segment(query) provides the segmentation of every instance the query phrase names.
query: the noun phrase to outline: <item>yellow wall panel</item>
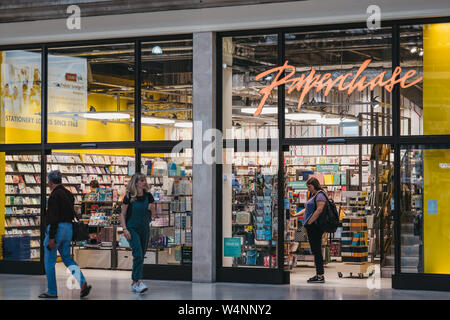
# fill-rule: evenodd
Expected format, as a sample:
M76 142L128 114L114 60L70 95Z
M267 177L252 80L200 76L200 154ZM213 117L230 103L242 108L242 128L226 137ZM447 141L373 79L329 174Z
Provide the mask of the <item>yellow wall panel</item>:
M450 134L450 39L450 23L438 24L424 25L423 34L423 96L423 117L424 135L437 134Z
M450 274L450 199L449 195L450 185L450 150L444 150L435 149L433 150L424 150L424 255L425 273ZM429 206L429 201L437 201L437 214Z
M424 255L425 273L450 274L450 210L450 199L449 195L450 185L450 150L424 150L423 156L424 170ZM438 134L450 134L450 23L424 25L423 36L424 47L423 64L423 122L425 135ZM437 214L429 207L429 201L437 201Z

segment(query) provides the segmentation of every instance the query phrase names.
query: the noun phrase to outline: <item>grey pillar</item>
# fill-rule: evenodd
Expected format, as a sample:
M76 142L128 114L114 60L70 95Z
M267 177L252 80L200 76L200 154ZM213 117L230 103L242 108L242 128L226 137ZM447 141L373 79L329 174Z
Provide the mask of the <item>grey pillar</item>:
M216 50L215 43L216 35L212 32L202 32L193 34L193 117L194 121L193 136L194 157L193 170L193 247L192 278L193 282L215 282L216 276L216 165L205 163L203 153L205 149L211 142L203 141L203 135L206 130L216 128Z

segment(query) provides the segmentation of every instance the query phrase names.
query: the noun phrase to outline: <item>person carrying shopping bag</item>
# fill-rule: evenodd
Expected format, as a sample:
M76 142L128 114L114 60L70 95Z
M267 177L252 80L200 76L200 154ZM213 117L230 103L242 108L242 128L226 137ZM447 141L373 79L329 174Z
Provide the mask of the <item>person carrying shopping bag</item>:
M120 217L121 225L123 229L124 235L130 243L133 259L131 292L142 293L148 290L147 286L143 282L143 264L149 241L150 233L151 209L151 204L155 201L149 190L145 175L136 172L131 178L127 186L127 192L123 200L121 213Z
M48 185L51 190L51 193L48 199L48 204L45 216L46 232L44 243L44 259L45 269L48 285L48 291L39 295L39 298L57 298L57 287L55 267L57 256L57 251L59 251L62 261L79 283L81 288L80 297L82 298L87 296L93 286L88 285L79 267L70 255L70 245L72 240L73 230L72 222L75 216L74 203L74 195L62 185L62 173L58 170L48 172Z

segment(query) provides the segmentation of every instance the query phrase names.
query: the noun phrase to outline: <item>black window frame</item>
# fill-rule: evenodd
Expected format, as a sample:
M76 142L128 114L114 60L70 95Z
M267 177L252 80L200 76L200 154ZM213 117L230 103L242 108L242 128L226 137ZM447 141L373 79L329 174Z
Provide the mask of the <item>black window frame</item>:
M68 149L134 149L135 153L136 173L141 171L141 154L147 152L166 153L181 142L192 148L193 140L156 140L150 141L141 139L141 74L142 70L141 47L143 42L175 40L193 40L193 33L187 34L166 35L142 37L109 38L94 40L84 40L30 44L6 45L0 46L0 51L13 50L41 49L41 72L42 76L41 95L41 124L46 124L41 126L41 142L32 144L0 144L0 152L13 153L20 153L33 152L41 155L41 233L41 245L44 240L45 234L44 216L46 199L46 156L57 150ZM134 70L135 82L135 104L134 141L115 141L101 142L97 141L87 142L49 143L47 126L48 114L48 102L47 98L48 86L48 48L59 48L77 46L112 44L119 44L122 43L134 43L135 66ZM160 280L175 280L192 281L192 265L144 265L144 278ZM12 261L0 260L0 273L44 275L44 250L42 244L40 261Z

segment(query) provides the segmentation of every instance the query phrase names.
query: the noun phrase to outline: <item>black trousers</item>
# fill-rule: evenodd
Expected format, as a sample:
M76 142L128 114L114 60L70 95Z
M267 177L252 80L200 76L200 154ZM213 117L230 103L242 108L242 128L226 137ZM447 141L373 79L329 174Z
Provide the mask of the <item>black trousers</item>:
M316 269L316 273L322 275L324 274L323 259L322 250L321 245L323 232L316 223L314 223L309 225L305 225L311 250L314 256L314 260Z

